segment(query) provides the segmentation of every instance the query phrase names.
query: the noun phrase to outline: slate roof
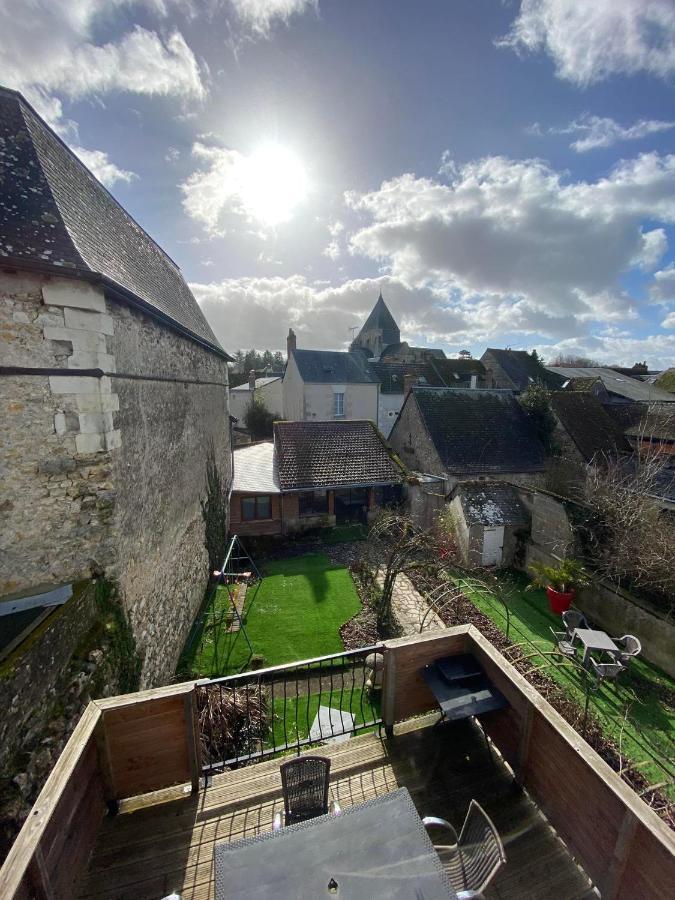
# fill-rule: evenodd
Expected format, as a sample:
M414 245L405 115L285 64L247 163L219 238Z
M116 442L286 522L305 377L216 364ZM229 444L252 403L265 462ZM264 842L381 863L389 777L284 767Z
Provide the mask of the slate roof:
M450 386L459 379L468 380L472 374L480 377L485 377L485 368L483 364L480 360L472 359L445 359L433 359L430 364L435 371L446 384Z
M296 349L292 353L303 381L307 383L335 383L339 384L356 383L377 383L377 379L370 370L367 359L362 354L343 351L335 351Z
M360 486L398 483L402 482L402 469L391 458L383 440L370 421L353 421L297 422L278 422L273 426L281 491L291 491L346 486Z
M554 376L554 370L546 368L540 364L525 350L517 350L488 348L485 352L493 355L492 356L515 385L517 390L521 391L526 389L530 383L540 381L548 387L552 389L560 387L562 383L560 378Z
M389 345L388 344L380 354L380 359L386 359L388 356L396 354L404 348L417 353L419 357L425 356L426 358L445 359L445 354L442 349L425 347L411 347L406 341L401 341Z
M652 384L616 371L608 367L547 367L549 372L560 376L567 381L582 378L600 378L608 391L616 395L630 400L648 402L675 402L675 394L671 394Z
M255 388L258 389L264 386L272 383L281 380L281 376L275 376L271 377L266 377L256 378L255 383ZM246 392L250 391L249 383L247 381L232 388L231 391Z
M631 448L620 430L597 398L588 392L556 391L551 393L551 406L560 423L575 444L585 461L590 462L593 458L603 456L614 456L618 453L629 452Z
M369 362L369 368L375 378L381 385L380 389L382 393L393 394L404 392L404 376L410 374L425 380L431 386L442 386L442 382L428 363L395 363Z
M276 463L274 443L270 441L240 447L233 450L233 471L232 492L238 492L259 493L266 494L280 493L280 488Z
M380 294L377 301L370 313L357 338L357 342L359 337L366 332L373 329L381 329L382 335L381 339L384 346L398 344L400 341L400 330L384 300L381 293Z
M525 413L511 391L501 390L425 388L414 386L406 402L414 400L445 470L452 474L475 473L514 473L544 469L544 449Z
M472 481L459 483L452 492L452 496L458 496L467 525L479 524L491 526L508 525L518 526L527 524L529 517L514 488L508 484L496 482L484 482Z
M42 268L53 268L63 274L74 270L85 277L101 276L111 287L121 289L132 301L165 319L219 353L225 355L177 266L119 204L18 93L0 87L0 255L17 263L37 264Z

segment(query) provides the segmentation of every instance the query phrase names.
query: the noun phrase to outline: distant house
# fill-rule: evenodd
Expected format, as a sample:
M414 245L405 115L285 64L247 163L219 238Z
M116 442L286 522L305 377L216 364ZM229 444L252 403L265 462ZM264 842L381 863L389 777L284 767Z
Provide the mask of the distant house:
M566 390L589 390L606 403L624 403L630 401L637 401L645 403L661 402L666 403L675 403L675 395L641 378L637 371L630 375L624 370L618 371L612 367L547 367L548 372L560 379L562 388ZM606 395L596 386L599 380L603 385Z
M414 386L408 394L389 439L390 444L408 468L421 473L444 477L447 492L460 480L483 478L495 478L532 484L541 483L546 453L531 423L511 391L446 389Z
M470 567L512 565L518 542L518 532L527 527L531 517L521 502L516 489L511 484L483 481L470 481L457 484L451 493L449 506L452 513L458 547L464 563Z
M616 457L621 454L630 452L631 448L622 431L596 396L588 392L556 391L551 393L551 407L556 419L555 440L561 447L565 456L583 464Z
M286 420L305 421L345 420L366 419L377 423L379 384L374 374L370 371L366 357L358 352L311 350L297 349L295 336L291 330L288 340L288 360L282 384L283 415Z
M369 361L369 368L380 383L380 389L378 407L378 426L385 437L389 436L399 412L403 405L406 391L414 384L438 387L463 388L483 387L485 370L480 360L434 358L422 363L394 363L384 358L377 361Z
M230 389L230 413L242 423L249 406L254 399L262 401L267 409L277 418L281 419L283 406L282 384L283 376L263 377L257 377L255 372L251 371L247 382Z
M405 470L391 455L373 423L368 421L317 422L275 422L273 441L234 449L234 476L231 503L231 532L241 535L261 535L282 534L351 521L368 521L379 508L399 501Z
M553 373L557 370L548 369L532 354L523 350L500 349L488 348L480 359L485 368L485 385L489 388L507 389L519 393L527 389L530 384L540 383L551 389L556 389L562 385L562 378Z

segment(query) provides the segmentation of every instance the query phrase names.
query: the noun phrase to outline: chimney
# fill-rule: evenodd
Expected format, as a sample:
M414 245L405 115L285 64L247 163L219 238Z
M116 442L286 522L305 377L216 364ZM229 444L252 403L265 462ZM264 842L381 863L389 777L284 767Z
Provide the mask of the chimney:
M249 387L249 390L253 392L255 390L256 376L256 370L251 369L249 373L248 383Z
M413 374L404 374L404 399L409 394L412 388L418 381L418 377Z
M291 353L295 350L297 346L297 342L295 333L292 328L289 328L289 332L287 338L287 356L290 357Z

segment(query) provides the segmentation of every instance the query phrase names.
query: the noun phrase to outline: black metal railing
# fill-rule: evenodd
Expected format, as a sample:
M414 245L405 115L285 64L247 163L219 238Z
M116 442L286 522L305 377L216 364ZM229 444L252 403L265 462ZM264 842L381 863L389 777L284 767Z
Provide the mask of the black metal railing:
M259 761L294 749L298 752L309 745L381 726L381 680L384 659L382 646L376 645L275 667L252 671L226 677L198 682L195 687L198 713L203 775L208 776L224 769ZM321 707L328 708L329 712L318 715Z

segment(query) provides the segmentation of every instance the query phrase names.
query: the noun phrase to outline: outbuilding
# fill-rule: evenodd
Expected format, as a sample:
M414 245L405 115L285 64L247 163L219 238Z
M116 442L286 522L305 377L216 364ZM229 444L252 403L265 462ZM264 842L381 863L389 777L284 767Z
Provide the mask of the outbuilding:
M512 565L518 544L518 534L528 527L529 516L513 486L500 482L471 481L458 483L450 494L450 508L453 514L453 522L460 552L466 565L470 567L498 567Z

